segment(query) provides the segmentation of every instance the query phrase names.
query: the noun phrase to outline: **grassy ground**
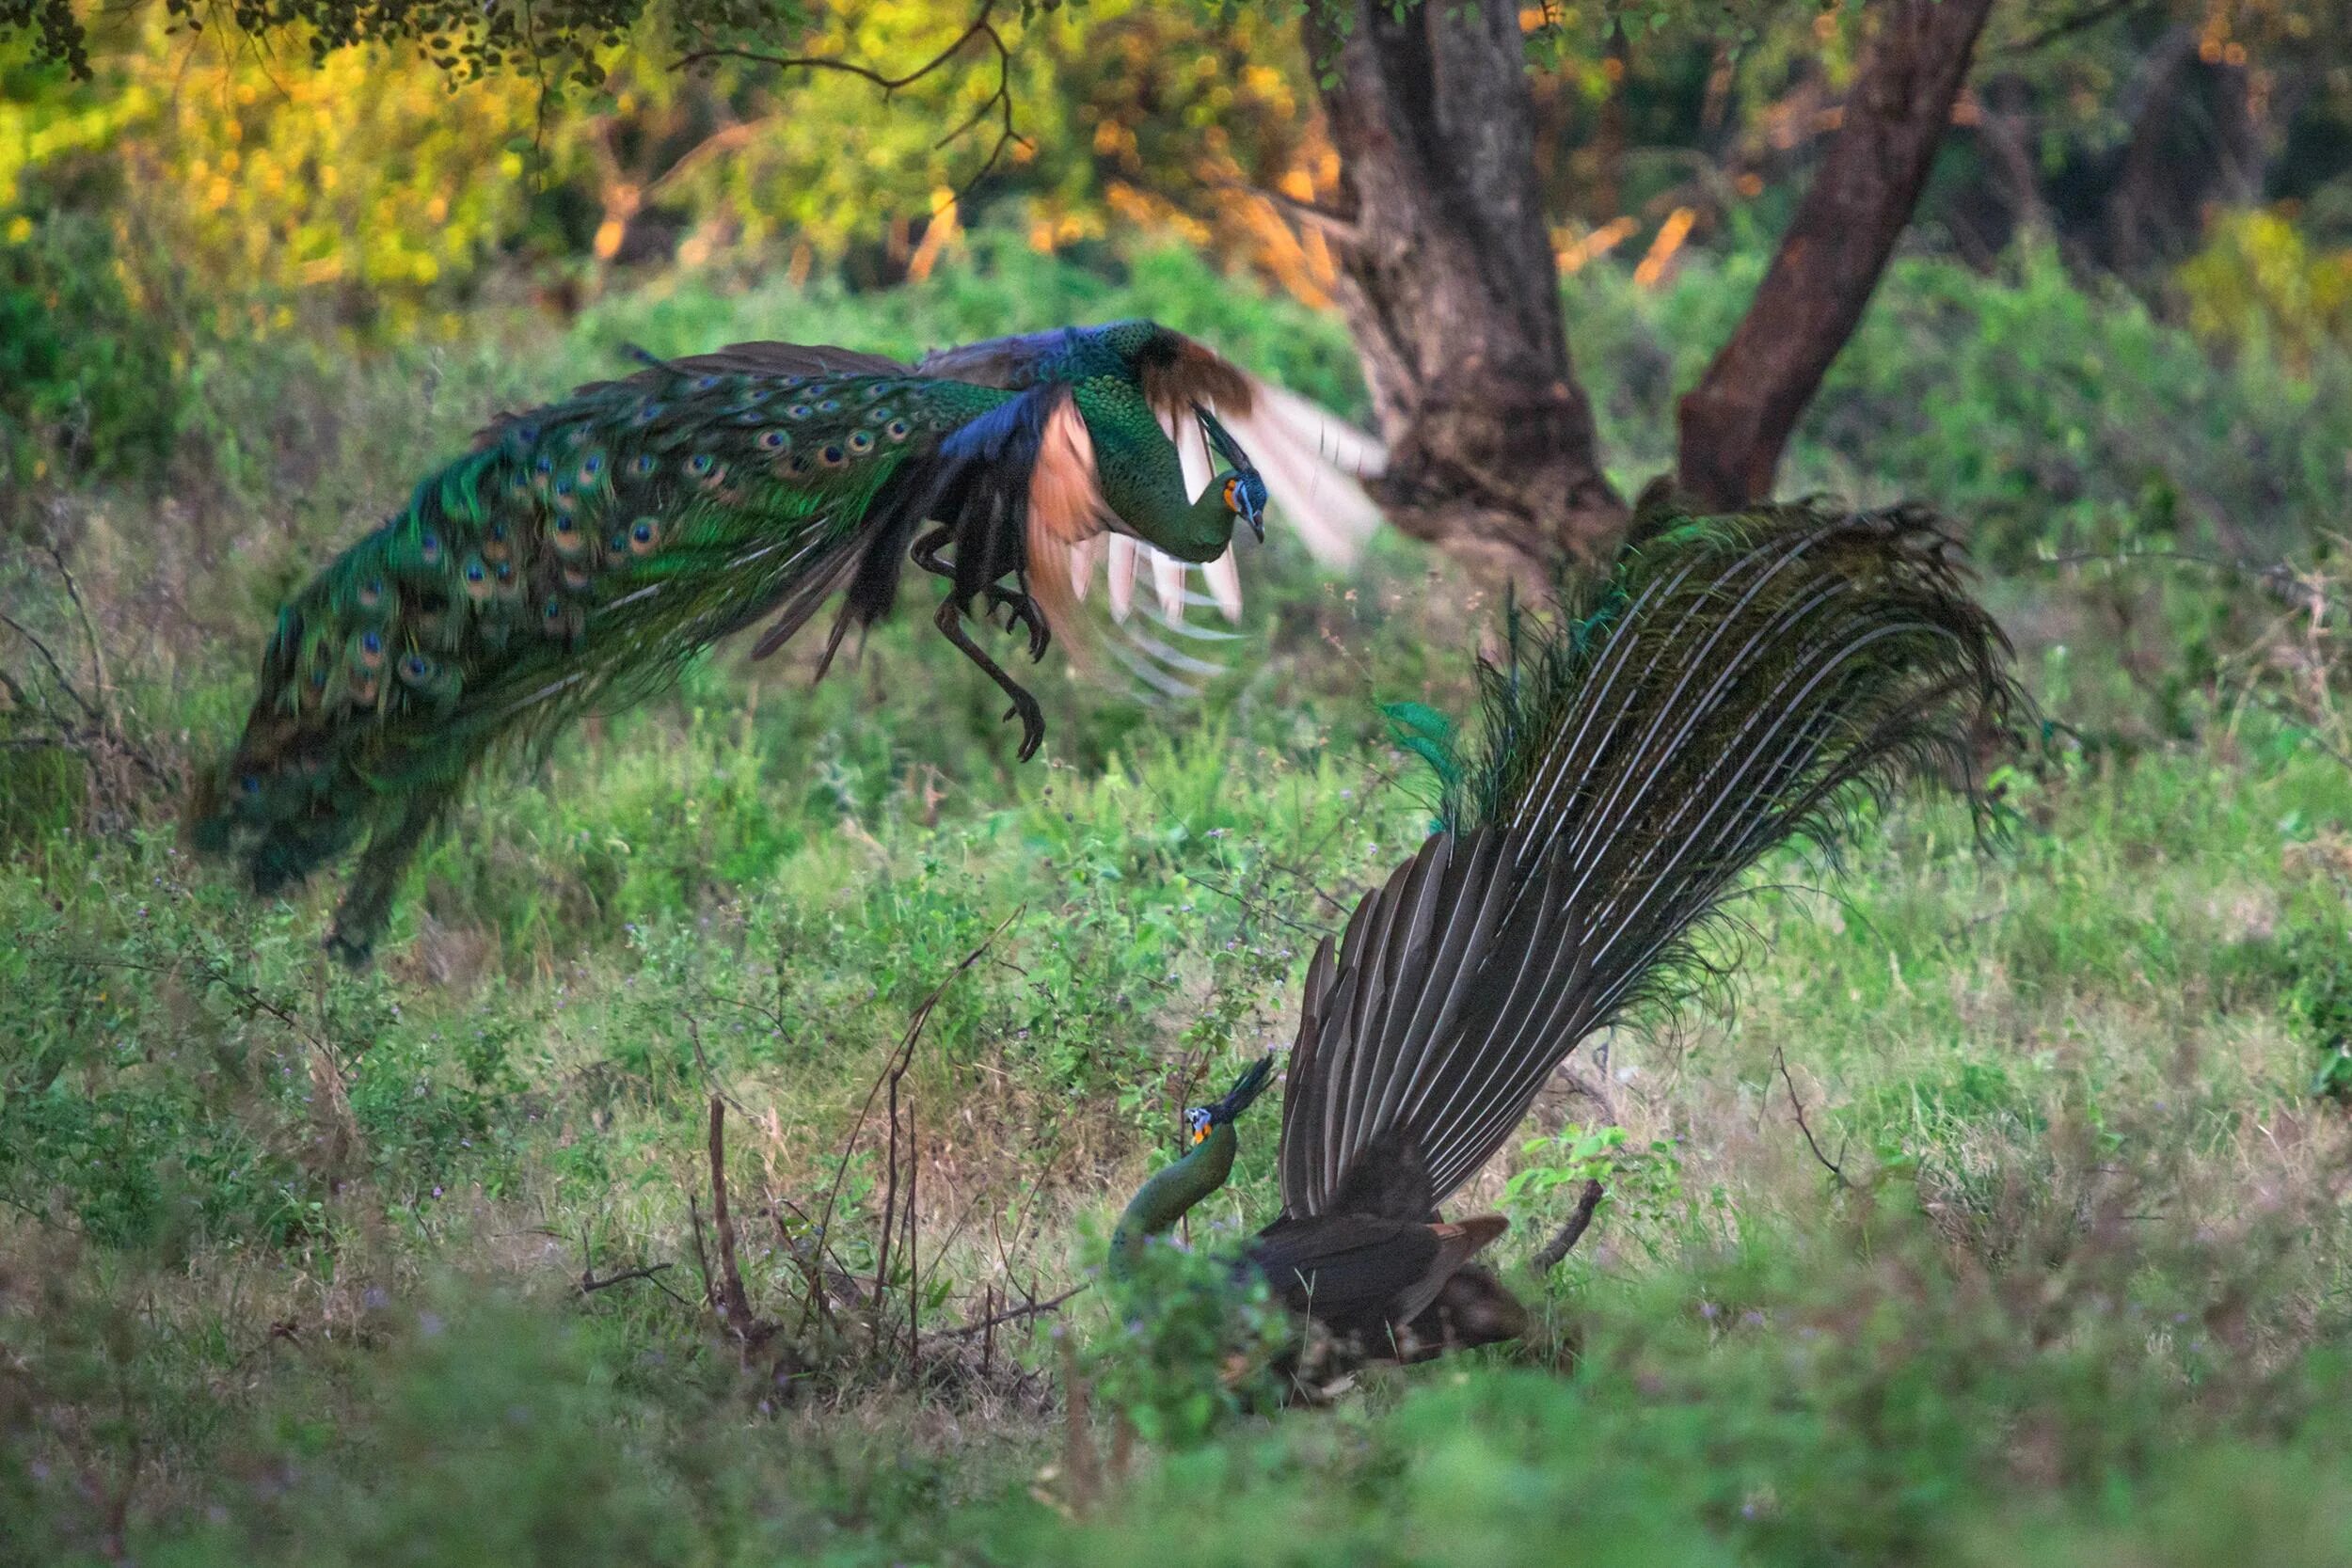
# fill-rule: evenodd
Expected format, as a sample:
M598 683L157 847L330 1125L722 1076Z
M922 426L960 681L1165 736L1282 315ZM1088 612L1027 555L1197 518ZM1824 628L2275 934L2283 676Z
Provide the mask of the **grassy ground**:
M1865 824L1844 879L1758 895L1738 979L1680 1023L1594 1042L1480 1191L1516 1219L1502 1257L1541 1319L1524 1346L1374 1378L1336 1409L1263 1418L1210 1400L1218 1348L1197 1325L1125 1322L1089 1290L1052 1313L961 1330L1083 1283L1118 1202L1173 1143L1181 1105L1289 1034L1305 952L1424 832L1427 813L1373 705L1406 696L1460 711L1482 601L1451 572L1394 542L1343 585L1271 550L1235 674L1198 709L1149 709L1047 669L1048 751L1016 768L983 681L919 625L885 627L849 675L805 690L808 659L707 665L673 698L572 736L537 774L498 773L418 875L377 968L350 977L316 959L331 886L262 907L177 847L168 788L112 754L0 753L0 1560L178 1563L1105 1562L1151 1553L1217 1562L2342 1562L2349 1544L2344 1117L2312 1086L2345 998L2352 788L2317 643L2274 603L2200 576L2034 567L2036 548L2215 543L2201 507L2246 538L2305 541L2343 490L2316 435L2126 307L2084 302L2034 267L1991 284L1928 268L1897 280L1798 460L1803 481L1932 495L1984 528L1994 599L2059 729L2003 777L2009 842L1982 847L1955 808L1910 800ZM649 290L599 309L568 336L494 319L476 356L355 365L261 348L213 366L216 425L160 503L93 490L57 508L120 727L167 775L233 728L251 642L276 592L488 407L610 365L613 349L791 335L897 347L1127 309L1163 312L1342 405L1358 396L1337 332L1161 256L1117 283L1014 258L900 295ZM1738 287L1737 267L1653 298L1605 274L1579 284L1627 480L1660 440L1672 370ZM1623 1127L1596 1227L1548 1279L1525 1264L1576 1196L1575 1128ZM15 612L95 691L74 604L39 562L8 582ZM715 1327L701 1275L723 1252L710 1181L713 1096L752 1341ZM1195 1242L1272 1213L1271 1119L1261 1125ZM1914 340L1961 312L1969 327L1948 409L1920 402ZM2102 398L2081 358L2177 371ZM2270 441L2260 475L2217 453ZM1860 479L1866 431L1894 456Z

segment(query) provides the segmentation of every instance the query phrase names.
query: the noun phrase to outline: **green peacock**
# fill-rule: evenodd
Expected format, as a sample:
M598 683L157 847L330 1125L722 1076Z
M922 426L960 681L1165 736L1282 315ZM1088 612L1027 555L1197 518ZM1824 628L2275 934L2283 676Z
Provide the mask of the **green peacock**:
M1007 339L934 353L915 367L840 348L755 342L665 362L489 425L467 453L419 483L405 509L339 556L282 610L262 657L259 693L233 755L199 782L191 812L198 847L238 857L258 894L282 889L366 841L329 943L347 962L363 961L385 922L404 870L485 755L503 745L542 743L576 714L642 700L718 639L772 616L754 657L770 655L840 594L819 676L847 634L891 610L905 560L949 580L936 626L1009 696L1027 759L1045 730L1040 706L963 629L976 604L1025 630L1033 661L1065 630L1098 565L1108 568L1112 612L1124 617L1147 561L1165 610L1180 611L1189 562L1206 568L1214 599L1237 614L1238 582L1229 547L1237 522L1258 532L1275 498L1321 556L1342 556L1375 520L1356 475L1377 469L1377 448L1316 408L1263 384L1196 342L1147 321Z
M1908 509L1846 515L1805 504L1722 518L1682 518L1653 498L1633 531L1643 542L1553 621L1511 617L1506 660L1483 666L1484 734L1467 748L1426 709L1392 710L1406 744L1432 764L1442 788L1438 832L1357 907L1338 943L1325 939L1311 959L1287 1071L1277 1161L1282 1212L1247 1246L1246 1264L1353 1356L1406 1360L1518 1335L1526 1314L1477 1256L1506 1228L1497 1214L1444 1221L1438 1211L1518 1126L1547 1079L1581 1040L1629 1013L1675 1003L1724 967L1704 938L1760 858L1797 839L1832 863L1855 802L1916 776L1966 780L1973 744L2021 709L2003 635L1965 591L1953 545L1929 516ZM1115 1272L1227 1180L1238 1148L1237 1121L1268 1083L1271 1056L1252 1065L1224 1099L1186 1113L1191 1149L1139 1190L1113 1235Z

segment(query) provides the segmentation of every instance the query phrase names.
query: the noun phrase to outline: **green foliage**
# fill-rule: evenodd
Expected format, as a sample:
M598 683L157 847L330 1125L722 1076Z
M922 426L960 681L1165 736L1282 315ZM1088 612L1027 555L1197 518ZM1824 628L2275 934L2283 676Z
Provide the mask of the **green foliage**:
M99 478L158 479L184 420L189 392L170 360L167 342L149 330L119 284L105 236L86 219L41 225L0 223L0 480L14 497L29 496L37 484ZM12 521L10 502L0 499L0 527Z
M1142 1440L1173 1452L1199 1448L1248 1412L1274 1407L1279 1386L1269 1366L1292 1335L1293 1325L1261 1275L1236 1268L1232 1237L1204 1235L1193 1248L1152 1238L1126 1272L1104 1275L1098 1286L1110 1324L1089 1339L1083 1369L1106 1406L1131 1424Z
M2282 942L2278 961L2287 982L2285 999L2289 1015L2299 1027L2308 1047L2318 1058L2312 1085L2312 1092L2339 1101L2352 1101L2352 945L2341 926L2330 922L2295 929Z
M2079 286L2054 253L2026 248L1988 276L1942 258L1899 258L1801 425L1780 482L1788 494L1818 488L1860 504L1920 496L1963 524L1979 562L2010 569L2038 555L2179 547L2233 555L2299 552L2335 528L2352 502L2352 477L2340 457L2352 438L2352 351L2317 346L2306 372L2293 374L2261 353L2217 364L2190 331L2166 324L2117 289ZM1763 252L1745 248L1721 261L1694 257L1672 283L1653 293L1611 267L1588 267L1568 283L1567 316L1581 363L1601 365L1595 396L1614 476L1629 490L1672 465L1673 396L1694 380L1741 313L1765 263Z
M1231 1243L1275 1213L1272 1136L1252 1136L1153 1307L1117 1312L1099 1284L1054 1316L1098 1401L1140 1437L1128 1473L1074 1495L1054 1342L950 1331L1067 1289L1178 1110L1289 1033L1305 954L1428 829L1379 697L1422 736L1472 705L1467 588L1393 538L1346 589L1318 582L1281 538L1251 559L1248 656L1201 709L1149 708L1042 668L1054 734L1038 766L1008 767L981 678L909 612L826 681L727 657L473 795L416 871L377 972L320 974L327 889L258 901L171 851L168 792L140 784L145 832L111 827L75 753L0 752L0 1557L184 1565L485 1560L1089 1564L1179 1548L1189 1561L2338 1562L2345 1556L2341 1117L2308 1095L2338 1015L2350 773L2313 743L2335 733L2224 686L2240 608L2227 581L2182 573L2129 672L2116 605L2026 558L2083 537L2196 538L2140 503L2169 478L2299 546L2344 515L2337 405L2029 262L1990 278L1924 261L1897 269L1795 463L1863 499L1928 490L2026 566L1986 584L2060 728L2000 776L2013 842L1981 852L1962 812L1900 798L1868 826L1835 899L1779 886L1750 900L1737 1017L1608 1041L1617 1148L1585 1126L1513 1149L1494 1171L1517 1223L1494 1258L1540 1319L1526 1345L1370 1376L1335 1409L1254 1417L1228 1357L1254 1366L1282 1323L1226 1293ZM123 507L93 478L60 493L119 713L166 770L226 737L250 695L249 639L299 572L401 501L421 452L450 451L484 415L617 368L625 341L664 353L769 335L910 351L987 331L1144 312L1207 335L1321 399L1362 407L1343 332L1179 250L1141 247L1084 264L982 232L963 263L885 292L687 277L593 304L564 336L485 306L458 342L352 356L287 335L199 354L167 507ZM1674 376L1755 275L1741 261L1647 291L1597 263L1570 286L1571 319L1635 481L1664 450ZM859 1341L890 1186L882 1105L851 1132L914 1006L1016 909L1022 913L941 996L898 1093L919 1148L920 1366ZM702 1307L690 1197L707 1235L709 1095L728 1095L728 1171L752 1305L812 1367L749 1354ZM1595 1172L1612 1195L1568 1262L1539 1282L1516 1276ZM43 633L76 622L37 573L8 578L8 612ZM1793 1124L1777 1052L1850 1187L1826 1180ZM802 1318L811 1273L832 1296L839 1346ZM581 1293L578 1281L665 1263L660 1275Z

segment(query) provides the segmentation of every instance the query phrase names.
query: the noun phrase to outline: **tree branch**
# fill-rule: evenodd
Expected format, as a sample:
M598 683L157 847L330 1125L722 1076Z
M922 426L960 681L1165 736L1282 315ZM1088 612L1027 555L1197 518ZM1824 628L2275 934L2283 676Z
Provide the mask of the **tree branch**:
M999 135L983 163L944 205L958 204L996 165L1009 147L1025 143L1015 128L1015 106L1009 84L1011 51L994 19L999 0L984 0L973 20L950 43L910 71L892 76L876 68L834 56L777 55L739 46L714 44L688 52L675 63L679 71L724 58L765 65L780 71L830 71L855 77L880 88L885 101L940 71L975 40L985 40L997 63L997 81L992 92L964 120L933 144L936 150L960 138L994 113L1001 119Z
M2148 0L2104 0L2021 40L2012 40L2000 46L1996 53L2004 56L2034 52L2145 5Z
M1789 435L1861 317L1924 188L1994 0L1892 0L1874 8L1878 26L1839 114L1838 127L1740 325L1679 406L1677 476L1681 488L1699 505L1728 510L1769 496Z
M1597 1179L1589 1179L1584 1185L1576 1209L1561 1228L1535 1256L1534 1262L1537 1274L1545 1274L1560 1263L1590 1227L1598 1204L1606 1194L1604 1184Z

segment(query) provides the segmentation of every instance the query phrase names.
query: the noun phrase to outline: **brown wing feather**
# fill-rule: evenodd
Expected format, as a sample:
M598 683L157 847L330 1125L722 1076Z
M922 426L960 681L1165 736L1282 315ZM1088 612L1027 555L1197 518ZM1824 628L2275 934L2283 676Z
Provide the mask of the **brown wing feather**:
M1244 372L1200 343L1171 332L1172 352L1166 358L1146 361L1139 368L1145 400L1157 411L1188 415L1194 404L1205 404L1221 412L1246 418L1255 406L1252 381Z
M1099 547L1095 543L1109 531L1109 509L1101 492L1092 439L1073 400L1064 398L1045 420L1039 453L1030 479L1025 533L1029 592L1055 635L1075 660L1090 652L1086 621L1076 610Z

